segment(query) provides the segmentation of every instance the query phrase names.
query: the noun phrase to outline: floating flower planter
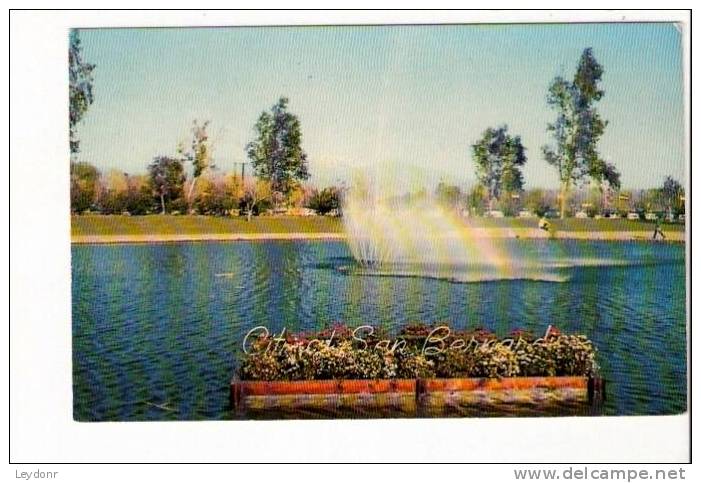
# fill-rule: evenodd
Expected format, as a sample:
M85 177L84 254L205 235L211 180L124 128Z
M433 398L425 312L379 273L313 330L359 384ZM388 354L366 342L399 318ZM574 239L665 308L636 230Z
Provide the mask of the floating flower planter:
M231 396L232 408L237 416L244 416L250 412L329 411L348 414L357 413L371 414L392 411L398 416L422 416L443 415L452 408L458 414L461 409L478 414L480 410L494 410L501 406L529 408L549 408L595 406L603 401L605 394L604 379L573 376L555 377L518 377L499 379L469 378L461 379L396 379L372 380L242 381L235 378L231 384Z
M342 325L313 334L271 336L265 329L247 337L241 366L231 385L231 404L237 416L263 412L301 414L307 411L324 413L374 416L426 416L441 415L453 410L458 414L488 414L494 409L554 407L578 405L599 406L605 395L604 380L595 376L594 346L583 336L567 336L550 327L543 338L536 338L523 331L514 331L509 337L501 339L483 329L466 332L455 332L445 326L432 327L412 325L403 329L395 340L383 339L367 326L352 330Z
M397 410L400 414L410 414L416 411L416 381L407 379L388 379L380 380L273 381L269 382L259 381L231 381L231 397L233 408L237 414L243 415L250 411L271 410L275 411L286 410L362 410L366 411L379 410L384 408Z

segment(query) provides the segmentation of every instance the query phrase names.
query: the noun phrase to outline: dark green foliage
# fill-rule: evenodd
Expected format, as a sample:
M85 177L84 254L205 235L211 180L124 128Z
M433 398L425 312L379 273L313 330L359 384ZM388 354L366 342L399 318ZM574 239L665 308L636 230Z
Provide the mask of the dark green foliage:
M127 210L128 202L128 192L118 191L106 190L101 193L99 203L99 209L102 214L121 214Z
M185 176L182 161L176 158L165 156L157 156L148 167L151 187L154 195L160 204L161 212L165 214L168 211L180 211L186 209L183 198L183 187L185 180Z
M665 208L670 209L676 214L683 213L685 212L684 196L684 189L680 182L670 176L666 176L662 187L660 190L660 197Z
M82 57L82 50L77 30L73 29L70 33L69 40L69 133L70 153L73 155L79 152L79 142L76 131L76 127L87 111L93 100L93 77L92 72L96 65L86 62Z
M603 97L604 91L600 89L598 84L602 77L604 71L602 67L594 57L592 48L586 48L581 55L573 83L579 94L578 96L580 107L585 108L589 107L593 102L598 101Z
M152 192L150 186L146 185L141 186L130 186L127 200L126 211L133 215L144 215L153 211L155 206Z
M71 211L74 213L81 213L93 207L97 197L99 185L100 172L91 164L84 162L71 162L70 167L70 179Z
M607 124L594 106L603 96L604 92L599 86L604 70L594 57L592 48L586 48L581 55L574 80L571 82L557 76L550 85L546 102L556 113L556 120L548 125L547 129L553 137L553 145L545 145L542 149L545 160L557 169L561 185L561 202L560 210L564 217L567 196L573 186L586 179L590 179L600 185L606 183L617 190L620 186L620 174L613 164L602 159L598 152L597 145Z
M307 207L313 209L319 214L323 215L335 210L340 210L341 207L342 193L340 189L332 186L333 187L328 187L321 190L314 190L307 204Z
M282 96L277 103L272 107L270 112L263 112L255 125L256 139L248 144L246 148L247 155L251 162L256 175L261 179L270 181L273 192L286 199L299 181L305 180L309 178L306 154L301 146L302 136L300 123L298 117L287 110L288 99Z
M117 190L103 189L100 194L98 208L102 214L122 214L127 213L131 215L144 215L153 211L156 206L152 190L149 184L140 182L134 177L127 176L127 190Z
M255 200L250 193L244 193L238 204L239 213L242 215L259 216L260 214L265 212L273 207L272 200L268 199L259 200Z
M472 156L476 165L478 181L486 190L491 205L494 201L498 200L505 194L517 193L523 190L523 175L521 171L527 160L520 136L512 136L508 134L508 127L504 125L497 128L487 128L478 142L472 146Z
M610 188L617 190L621 188L620 173L612 163L603 160L597 157L592 159L589 172L590 177L600 186L604 183L607 183Z

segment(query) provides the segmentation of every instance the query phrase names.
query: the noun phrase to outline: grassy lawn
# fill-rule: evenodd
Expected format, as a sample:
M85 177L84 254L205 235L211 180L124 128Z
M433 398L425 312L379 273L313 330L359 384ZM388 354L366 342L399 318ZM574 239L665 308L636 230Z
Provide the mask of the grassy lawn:
M254 217L250 223L243 218L233 218L198 216L178 216L164 215L132 216L82 215L72 217L71 230L73 235L79 236L112 235L178 235L249 233L336 233L343 232L343 225L341 219L318 216L308 217L277 216L273 217ZM556 231L654 231L654 222L624 220L562 219L550 220ZM538 219L505 218L501 219L477 218L469 220L472 226L490 228L537 228ZM675 224L663 224L662 228L666 231L684 230L684 224Z
M654 231L655 222L642 220L613 219L603 219L597 220L591 219L587 219L565 218L567 219L548 219L555 231ZM488 228L538 228L538 219L534 218L477 218L470 221L473 225ZM662 222L661 228L665 231L684 231L684 223L666 223Z
M244 217L237 217L181 216L161 215L131 216L84 215L72 217L71 229L72 235L178 235L245 233L335 233L343 231L342 222L338 219L326 217L294 217L290 216L268 217L255 217L248 223Z

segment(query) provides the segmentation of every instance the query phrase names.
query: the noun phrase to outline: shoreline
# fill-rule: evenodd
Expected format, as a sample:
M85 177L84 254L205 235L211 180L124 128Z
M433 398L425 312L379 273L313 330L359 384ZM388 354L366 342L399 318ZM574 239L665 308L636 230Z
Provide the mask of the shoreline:
M71 235L71 244L79 245L92 244L143 244L193 242L227 242L250 241L298 241L302 240L323 241L345 240L348 236L342 232L274 232L272 233L209 233L187 234L131 234L109 235ZM550 233L539 229L523 228L473 228L471 236L475 238L488 239L537 239L611 241L649 241L685 243L685 231L667 231L665 240L653 240L650 231L557 231Z

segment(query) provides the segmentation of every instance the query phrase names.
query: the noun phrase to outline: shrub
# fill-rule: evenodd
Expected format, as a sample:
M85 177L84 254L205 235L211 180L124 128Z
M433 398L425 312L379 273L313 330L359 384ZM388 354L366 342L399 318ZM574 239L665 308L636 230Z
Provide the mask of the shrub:
M332 186L333 187L327 187L320 191L316 190L313 191L309 200L308 199L307 207L314 210L318 213L322 215L329 213L335 210L339 210L341 206L341 202L342 194L340 189Z
M100 172L95 167L88 163L82 162L71 162L70 167L70 195L71 211L75 213L81 213L92 208L95 202L98 193Z

